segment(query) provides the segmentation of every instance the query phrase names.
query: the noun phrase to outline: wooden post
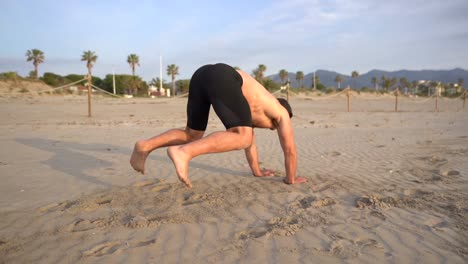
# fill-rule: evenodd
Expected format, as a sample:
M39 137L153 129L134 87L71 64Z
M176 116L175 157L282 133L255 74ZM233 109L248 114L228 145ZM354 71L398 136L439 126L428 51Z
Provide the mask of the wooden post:
M465 108L466 94L468 92L464 91L463 98L463 110Z
M88 117L91 117L92 116L91 111L91 91L92 91L91 87L92 83L91 73L88 73Z
M349 113L350 111L350 89L348 85L347 90L347 109Z
M395 112L398 112L398 99L399 93L399 89L398 87L395 91Z

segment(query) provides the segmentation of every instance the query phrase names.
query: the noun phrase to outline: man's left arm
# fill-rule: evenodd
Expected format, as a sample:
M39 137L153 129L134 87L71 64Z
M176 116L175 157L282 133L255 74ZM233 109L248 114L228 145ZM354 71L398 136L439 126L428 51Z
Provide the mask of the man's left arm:
M282 116L278 122L278 129L277 129L281 145L284 155L285 168L286 172L286 177L283 181L287 184L301 183L306 182L306 179L301 177L296 177L297 161L297 156L296 147L294 139L294 135L289 116Z

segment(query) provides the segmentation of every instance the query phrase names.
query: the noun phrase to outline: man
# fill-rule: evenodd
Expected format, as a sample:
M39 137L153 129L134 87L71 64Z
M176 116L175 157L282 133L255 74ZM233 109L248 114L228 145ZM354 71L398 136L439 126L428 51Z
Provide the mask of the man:
M178 178L191 189L192 185L188 177L188 165L190 160L199 155L210 153L216 153L244 149L250 167L254 176L274 176L271 170L260 169L258 162L258 157L253 128L265 128L277 130L284 156L286 175L283 181L287 184L302 183L307 181L303 177L296 177L297 158L296 149L291 123L292 111L286 100L276 98L251 76L243 71L237 71L228 65L219 63L214 65L206 65L198 69L191 78L187 108L187 125L185 129L173 129L147 140L141 140L136 143L131 158L130 163L135 170L144 174L145 170L145 161L150 152L161 147L169 147L167 152L175 167ZM215 132L203 138L207 125L209 112L211 104L226 128L226 131Z

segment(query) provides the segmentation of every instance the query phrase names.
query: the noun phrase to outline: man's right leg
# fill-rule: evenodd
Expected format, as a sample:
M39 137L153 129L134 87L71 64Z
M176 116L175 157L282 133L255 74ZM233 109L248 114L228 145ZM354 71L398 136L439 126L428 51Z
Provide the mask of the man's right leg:
M145 173L145 162L149 154L154 150L158 148L171 146L185 144L201 138L203 137L204 131L193 130L188 127L184 130L180 129L173 129L154 137L147 140L141 140L136 143L131 157L130 162L131 166L137 171L143 174Z
M204 154L225 152L235 150L245 149L252 144L253 132L253 128L244 126L242 127L234 127L224 131L215 132L201 139L193 141L188 143L170 147L166 150L174 164L179 180L186 184L189 188L193 187L188 177L188 169L189 161L195 157Z

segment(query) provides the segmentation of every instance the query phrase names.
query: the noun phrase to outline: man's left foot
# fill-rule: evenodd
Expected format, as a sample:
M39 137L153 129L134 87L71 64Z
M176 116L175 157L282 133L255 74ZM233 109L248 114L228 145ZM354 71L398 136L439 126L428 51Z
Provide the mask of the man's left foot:
M137 171L143 174L145 173L145 163L146 159L149 154L149 151L145 151L144 148L144 142L142 141L138 141L135 145L130 161L131 166Z

